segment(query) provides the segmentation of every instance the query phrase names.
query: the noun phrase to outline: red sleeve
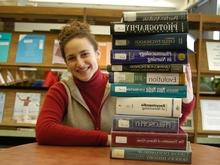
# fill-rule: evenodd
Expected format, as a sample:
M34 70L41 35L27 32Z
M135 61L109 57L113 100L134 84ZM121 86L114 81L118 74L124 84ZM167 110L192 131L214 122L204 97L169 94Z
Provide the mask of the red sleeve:
M182 126L191 112L193 111L195 104L195 97L193 97L193 100L189 103L184 103L183 101L182 106L182 115L180 119L180 126Z
M106 145L107 141L107 133L103 132L104 131L90 130L83 130L78 128L74 128L69 126L64 125L61 123L68 103L68 97L64 87L59 81L58 83L54 84L48 91L44 99L44 101L39 114L36 126L36 137L38 144L57 145L93 145Z

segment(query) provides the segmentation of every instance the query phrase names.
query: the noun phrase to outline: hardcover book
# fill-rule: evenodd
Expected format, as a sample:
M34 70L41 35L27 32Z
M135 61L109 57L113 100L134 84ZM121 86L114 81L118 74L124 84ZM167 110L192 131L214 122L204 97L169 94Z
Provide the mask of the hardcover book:
M171 11L154 11L156 12L150 11L126 11L128 12L123 12L123 21L127 22L140 21L149 22L166 21L164 22L171 21L187 21L187 11L175 11L169 12Z
M182 163L186 163L190 164L192 161L192 151L190 142L187 142L187 145L186 150L181 150L161 149L156 149L142 148L122 147L111 147L110 150L110 157L112 158L119 159L138 160L145 160L154 161L169 162Z
M65 64L65 62L62 56L59 44L59 41L55 39L54 42L53 53L52 64Z
M150 34L140 35L112 35L112 48L115 49L136 49L151 50L155 50L159 51L159 50L163 51L174 50L187 50L187 33L165 33L163 34L154 34L148 35Z
M10 45L12 34L7 32L0 32L0 62L7 62L9 51Z
M179 128L179 119L176 117L167 117L151 116L131 115L114 115L113 118L113 123L112 130L115 131L138 131L161 132L166 132L177 133Z
M0 92L0 124L2 122L4 110L5 100L5 96L6 94L2 92Z
M43 62L43 53L44 49L45 35L33 34L20 34L19 39L16 55L16 63L37 63L39 64Z
M127 72L166 72L177 73L181 73L185 72L185 65L179 64L134 64L120 65L116 65L112 64L114 65L107 65L107 71L110 72L118 72L122 71Z
M158 116L177 117L181 117L182 101L182 99L180 98L171 98L153 97L117 97L116 100L116 114L136 115L145 115Z
M110 89L110 93L112 96L125 97L160 97L179 98L185 98L187 95L187 86L185 85L161 85L143 84L137 84L119 83L112 83Z
M139 22L135 21L137 22L123 22L125 23L117 22L112 22L110 26L111 34L118 35L137 34L147 34L166 33L187 33L188 31L188 22L186 21L169 21L151 22Z
M173 73L155 73L147 72L149 73L137 72L109 72L109 82L112 83L127 83L146 84L159 84L178 85L182 85L186 84L185 74Z
M15 97L15 101L13 115L13 119L18 123L27 123L36 124L36 121L38 116L40 104L40 100L41 94L39 93L29 93L17 92Z
M166 149L170 149L185 150L188 138L188 134L181 130L180 131L176 133L172 133L146 132L138 132L118 131L111 131L111 137L112 141L111 146L116 147L134 147L149 148Z
M185 50L181 51L163 51L165 52L157 51L153 51L135 50L121 50L113 49L111 52L111 64L187 64L188 62L188 56L186 51Z

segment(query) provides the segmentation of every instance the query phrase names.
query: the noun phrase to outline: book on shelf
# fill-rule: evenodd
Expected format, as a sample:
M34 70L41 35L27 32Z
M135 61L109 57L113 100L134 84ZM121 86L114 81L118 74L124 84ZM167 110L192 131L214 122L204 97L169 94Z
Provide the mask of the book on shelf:
M16 92L14 107L13 115L13 119L18 123L27 123L36 124L36 122L38 115L39 111L41 94L39 93L30 93L20 92Z
M6 83L8 84L16 82L15 81L15 80L14 76L10 70L6 70Z
M185 131L193 131L194 129L194 123L193 112L191 113L190 114L187 118L185 122L184 122L182 127L181 128Z
M0 85L5 85L6 84L5 80L1 71L0 72Z
M178 98L185 98L187 95L187 86L185 85L167 85L159 84L161 85L149 84L138 84L120 83L112 83L110 88L110 92L111 96L126 97L166 97L173 98L171 97Z
M111 131L111 140L112 138L111 146L116 147L126 147L149 148L166 149L170 149L185 150L188 138L188 134L181 130L179 132L173 133L168 133L162 132L164 133L158 132L141 132L121 131Z
M111 64L187 64L188 62L188 57L187 52L186 50L172 51L149 51L145 50L123 49L115 49L111 50Z
M138 132L139 131L143 132L147 131L152 132L167 132L174 133L178 132L179 126L179 118L175 117L162 117L158 116L134 115L117 115L117 114L113 116L113 121L112 130L115 131L134 131Z
M163 34L154 34L148 35L150 34L140 35L112 35L112 48L115 49L134 49L153 50L161 50L165 51L170 50L187 50L187 33L165 33Z
M0 32L0 62L5 62L3 63L7 62L9 53L10 44L12 36L12 34L8 32Z
M43 58L45 41L45 35L35 34L20 34L19 37L18 45L16 55L16 63L35 63L40 64L43 62Z
M181 73L185 72L185 65L181 64L131 64L121 65L117 65L111 64L113 65L107 65L107 71L110 72L118 72L122 71L127 72L164 72L177 73Z
M0 92L0 124L2 122L3 118L4 110L5 104L5 100L6 94L2 92Z
M100 52L100 56L101 56L100 60L98 60L99 67L100 66L105 66L109 64L110 64L110 52L112 45L112 43L110 42L98 42L98 48Z
M201 114L202 122L202 130L209 131L220 131L220 110L219 112L220 106L220 100L216 99L200 99Z
M62 56L61 50L60 47L59 42L56 38L54 41L53 49L52 60L52 64L65 64L65 62Z
M177 117L181 117L182 113L181 114L182 104L182 99L180 98L171 98L153 97L117 97L116 100L116 114L136 115L145 115L158 116Z
M124 11L122 17L123 15L123 21L126 22L141 21L145 22L149 22L166 21L164 22L171 21L188 21L187 16L188 18L187 11L182 10L184 11Z
M110 157L116 159L135 160L140 160L155 161L168 162L181 163L185 163L190 164L192 161L192 151L190 142L187 142L187 146L185 150L181 150L163 149L154 149L146 148L126 147L111 147L110 150Z
M159 84L178 85L182 85L186 84L185 74L177 73L158 73L160 72L155 73L147 72L148 73L140 72L109 72L109 82L112 83L126 83L145 84Z
M144 22L138 21L140 22L134 21L136 22L113 22L110 24L110 28L111 34L116 35L121 35L145 34L149 34L168 33L187 33L188 31L188 22L186 21L169 21L151 22Z

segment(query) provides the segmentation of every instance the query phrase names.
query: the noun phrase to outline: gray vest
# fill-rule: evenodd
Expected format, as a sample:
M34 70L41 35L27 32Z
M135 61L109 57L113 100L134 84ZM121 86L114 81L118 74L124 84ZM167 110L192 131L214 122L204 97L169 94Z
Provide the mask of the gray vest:
M92 130L96 129L94 125L91 117L91 113L83 98L80 93L80 92L78 88L74 82L72 77L65 77L67 78L61 80L61 82L64 86L66 90L68 97L68 106L66 114L64 116L63 124L76 128L79 128L87 130ZM112 127L112 118L115 113L116 101L116 97L113 97L109 95L110 91L110 85L111 84L107 83L103 99L101 105L102 103L101 116L101 130L105 131L105 132L109 133Z

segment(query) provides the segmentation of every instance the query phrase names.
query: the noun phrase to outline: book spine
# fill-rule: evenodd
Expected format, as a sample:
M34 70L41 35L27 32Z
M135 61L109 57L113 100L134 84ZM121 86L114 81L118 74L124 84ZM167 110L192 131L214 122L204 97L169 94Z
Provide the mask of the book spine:
M110 93L112 96L125 97L161 97L180 98L184 98L186 97L187 89L186 85L160 85L142 84L137 84L119 83L112 83L111 86Z
M123 21L126 22L140 21L147 22L167 21L187 21L187 12L183 11L181 12L148 12L123 12Z
M157 161L166 162L185 163L191 163L192 157L192 151L178 150L157 149L136 148L120 147L111 147L110 154L111 158L119 159L136 160L142 160Z
M120 65L116 65L112 64L114 65L107 65L107 71L110 72L114 72L118 71L118 72L122 71L127 72L160 72L183 73L185 71L184 66L185 65L179 64L134 64Z
M176 117L180 117L181 115L182 99L178 98L164 98L156 97L152 98L148 97L143 97L139 98L135 97L118 97L116 100L116 114L138 115L144 115L159 116Z
M116 147L136 147L151 148L172 149L185 150L186 148L188 136L187 135L185 132L177 133L165 133L145 132L137 132L117 131L111 131L111 137L112 141L111 146Z
M187 50L187 33L164 33L166 34L162 34L142 35L112 35L112 48L115 49L134 49L153 50L165 50L163 51L172 50Z
M182 84L183 86L186 82L185 81L185 76L184 74L174 73L154 73L132 72L109 72L109 82L112 83L125 83L150 84L162 84L177 85Z
M111 64L186 64L188 63L188 59L187 52L185 51L177 51L179 52L173 51L163 51L165 52L157 51L152 51L134 50L120 50L114 49L116 50L111 50Z
M166 132L175 133L178 131L179 125L179 119L175 117L161 117L149 116L131 115L117 115L117 114L113 116L113 123L112 130L115 131L138 131L161 132Z
M167 22L163 21L165 22L134 22L116 23L112 23L110 27L111 33L112 34L116 35L137 34L147 34L166 33L184 33L188 32L188 22L186 21L171 21Z

